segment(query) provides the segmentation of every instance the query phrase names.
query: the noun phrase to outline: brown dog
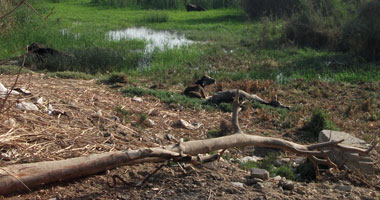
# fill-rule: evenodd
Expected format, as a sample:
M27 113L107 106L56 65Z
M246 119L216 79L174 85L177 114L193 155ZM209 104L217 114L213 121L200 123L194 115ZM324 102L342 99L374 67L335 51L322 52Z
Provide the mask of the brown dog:
M214 84L216 82L215 79L212 78L206 75L199 80L198 80L191 85L187 87L183 93L184 95L188 96L188 97L205 99L206 98L206 94L204 88L208 85Z

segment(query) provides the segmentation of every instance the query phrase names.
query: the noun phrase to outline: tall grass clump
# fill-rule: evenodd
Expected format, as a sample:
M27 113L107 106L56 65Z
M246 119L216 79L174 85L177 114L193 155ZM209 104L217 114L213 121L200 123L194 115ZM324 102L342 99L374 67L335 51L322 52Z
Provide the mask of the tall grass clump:
M373 61L376 60L380 60L380 1L375 0L364 3L359 9L357 16L346 24L344 28L343 34L344 48L367 60Z
M149 11L147 14L142 17L140 21L142 22L151 23L158 23L167 22L169 18L167 14L167 13L159 11Z
M309 46L318 48L325 47L335 48L341 43L342 28L346 21L350 10L348 4L340 0L300 0L299 11L293 14L291 18L286 23L283 36L286 40L291 41L300 46Z

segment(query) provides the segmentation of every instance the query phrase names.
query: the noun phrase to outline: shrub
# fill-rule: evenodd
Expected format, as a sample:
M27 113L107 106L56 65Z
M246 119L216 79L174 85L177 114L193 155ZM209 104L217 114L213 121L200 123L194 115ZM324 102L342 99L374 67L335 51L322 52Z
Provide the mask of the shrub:
M128 79L126 75L126 74L119 72L113 72L113 73L104 78L100 80L101 83L108 84L125 83L129 82L128 81Z
M301 130L307 132L311 133L314 138L317 138L319 134L319 132L325 129L331 129L335 130L337 129L335 125L334 125L332 121L328 120L328 117L326 113L321 110L314 109L313 112L311 119L305 125Z
M277 17L288 16L295 11L298 10L299 0L244 0L243 3L243 7L245 11L250 18L253 18L265 16L273 16Z
M298 45L316 47L327 47L336 48L339 44L341 42L342 30L343 25L347 19L348 7L345 3L340 0L300 0L300 8L299 12L293 14L291 18L286 23L283 36L286 40L291 41Z
M344 28L344 34L343 38L344 43L343 45L346 50L349 50L362 57L368 60L380 60L380 1L374 0L363 4L360 8L356 17L346 24Z

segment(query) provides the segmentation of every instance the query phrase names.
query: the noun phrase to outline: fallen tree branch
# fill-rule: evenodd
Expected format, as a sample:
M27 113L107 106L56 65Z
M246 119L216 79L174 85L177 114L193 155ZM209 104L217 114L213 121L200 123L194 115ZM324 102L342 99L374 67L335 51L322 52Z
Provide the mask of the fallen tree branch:
M6 167L0 168L0 194L6 194L18 191L24 191L30 188L35 188L42 185L54 182L69 180L94 174L121 166L132 165L149 162L160 162L170 160L178 162L186 162L196 164L213 161L219 158L219 154L204 156L198 154L204 154L212 151L237 147L249 146L275 148L294 153L311 158L317 169L320 163L326 164L331 167L336 168L335 164L331 162L328 158L329 151L319 151L315 150L327 147L333 147L338 146L341 141L331 141L317 144L303 145L277 138L267 137L245 134L240 128L238 124L238 116L240 104L238 98L234 98L234 107L233 120L235 134L222 137L203 140L198 140L185 142L181 142L163 147L139 149L105 153L86 156L64 160L24 164L13 165ZM366 150L362 150L362 153L370 153ZM353 151L349 147L346 151ZM339 147L344 149L344 146ZM316 158L321 157L326 159Z
M277 100L267 101L254 94L250 94L244 91L236 89L230 89L232 90L227 90L218 92L213 95L212 97L207 99L207 101L215 104L219 104L223 102L232 102L237 93L239 94L239 98L245 99L251 101L255 101L261 104L270 105L268 106L283 108L290 109L290 106L287 106L282 104L278 101Z

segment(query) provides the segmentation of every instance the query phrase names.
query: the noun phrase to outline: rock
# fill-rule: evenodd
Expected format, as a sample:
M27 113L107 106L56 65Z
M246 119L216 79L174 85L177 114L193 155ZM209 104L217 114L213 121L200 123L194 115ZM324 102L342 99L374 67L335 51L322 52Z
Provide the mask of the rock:
M258 182L256 185L257 188L260 189L264 189L265 187L263 183L262 182Z
M281 166L286 165L290 162L290 158L280 158L278 159L274 162L274 165L277 167Z
M240 162L245 163L250 162L248 161L252 162L256 162L255 163L260 160L263 160L263 158L255 156L246 156L242 158L241 157Z
M165 136L167 140L171 141L172 140L176 140L176 139L172 134L168 134Z
M296 193L303 195L305 195L306 194L305 189L306 188L297 188L296 191Z
M269 172L267 170L255 168L251 168L250 170L251 178L258 178L264 180L268 180L269 178Z
M149 127L154 127L156 125L154 121L150 119L146 119L144 122L145 125Z
M174 122L173 126L181 128L189 129L190 130L197 129L203 124L197 123L191 124L188 122L182 119L179 119L175 124Z
M134 101L139 102L143 102L143 99L141 97L137 97L135 96L131 99Z
M7 121L6 119L4 123L6 123L4 124L11 127L15 127L17 124L14 118L9 118Z
M43 97L40 97L36 102L38 103L36 104L43 105L44 103Z
M275 176L273 179L276 181L280 181L282 179L281 176L277 175L279 176Z
M18 109L26 111L37 111L39 110L37 106L34 104L30 102L23 102L25 101L18 103L17 106Z
M368 156L359 155L358 153L347 152L342 149L334 148L328 148L333 151L329 154L330 159L336 164L341 167L346 166L351 169L355 170L359 168L362 173L370 174L374 174L374 163L372 159ZM369 148L369 144L364 141L357 138L347 133L343 132L334 131L328 130L322 130L319 134L318 142L325 142L329 141L331 136L331 140L335 141L345 139L341 144L348 146L361 148L365 149Z
M243 188L244 187L243 183L239 182L231 182L234 187L238 187Z
M263 180L258 178L254 178L252 179L247 179L246 185L247 183L247 185L251 185L263 182Z
M279 185L285 190L294 190L294 186L295 187L293 182L292 181L282 180L279 182Z
M352 186L348 185L338 185L340 186L336 186L335 189L347 192L351 192L352 190Z
M306 158L300 157L293 160L295 161L292 163L292 166L296 168L297 167L298 167L306 161Z

